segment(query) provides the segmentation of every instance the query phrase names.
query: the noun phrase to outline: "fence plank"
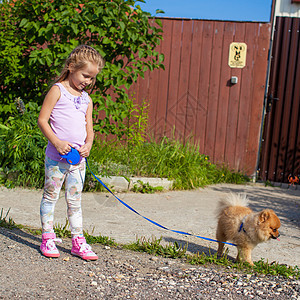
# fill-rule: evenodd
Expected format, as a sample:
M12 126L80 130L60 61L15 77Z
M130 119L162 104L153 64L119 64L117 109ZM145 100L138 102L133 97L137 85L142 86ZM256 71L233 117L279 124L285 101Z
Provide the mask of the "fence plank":
M207 125L208 103L210 83L210 79L212 54L213 41L214 23L213 21L203 22L202 47L201 51L200 68L200 73L198 85L198 105L201 109L199 113L196 118L196 124L195 137L198 141L199 145L199 151L204 154L204 153L210 155L210 153L206 152L205 149L206 129Z
M252 147L250 135L251 130L250 125L252 115L252 109L255 109L255 105L258 105L254 97L255 91L257 88L257 86L254 88L253 81L255 80L256 72L262 67L257 63L253 64L256 58L258 58L257 52L259 51L258 47L259 37L259 24L255 23L251 24L246 24L245 39L247 46L247 63L246 67L242 70L243 82L244 84L243 89L248 89L242 91L244 99L240 96L239 119L240 120L238 129L243 147L243 148L239 154L241 155L240 160L244 162L247 160L248 162L245 166L254 164L257 162L251 162L250 164L249 157L250 153L249 152ZM258 99L261 104L263 104L263 97ZM252 142L258 145L258 138L257 142L253 141ZM265 79L261 83L263 86ZM250 171L244 169L241 171ZM258 125L260 126L261 118Z
M158 70L158 78L156 82L150 84L150 90L151 88L149 99L151 120L150 118L149 123L150 129L150 134L154 133L154 136L160 137L164 135L165 131L165 121L167 105L168 95L169 80L170 62L171 52L172 36L172 32L173 22L169 20L162 19L163 37L160 48L160 52L165 56L164 62L165 70Z
M231 73L231 69L228 64L229 46L233 39L234 31L234 24L231 22L226 22L224 28L222 46L223 50L221 54L221 67L220 74L222 74L220 81L218 103L217 115L216 138L216 143L217 145L214 149L214 153L215 161L221 163L225 162L225 149L233 152L233 153L229 155L229 159L232 157L234 161L234 144L226 144L226 138L228 130L228 121L232 119L231 112L227 109L229 109L230 93L231 88L230 81ZM230 160L226 159L226 162ZM230 115L230 118L227 117Z
M176 113L175 128L175 138L179 139L184 141L185 137L184 134L186 130L189 131L190 129L189 125L187 122L187 115L191 113L188 109L189 93L188 87L189 85L189 77L191 58L191 49L193 26L193 20L184 20L182 28L182 41L180 61L180 65L178 87L178 93L176 101L172 113ZM192 134L188 131L188 135Z
M251 101L251 95L249 92L251 89L251 80L249 80L249 65L251 65L251 59L249 62L249 54L247 51L246 65L243 69L239 68L231 68L231 76L236 76L238 79L238 84L232 85L230 89L230 96L228 121L230 125L228 125L231 129L227 135L226 140L225 158L231 166L234 165L239 172L242 168L242 164L245 153L245 146L247 139L247 120L249 116L249 108ZM243 23L235 23L235 29L234 42L246 42L249 48L252 45L248 45L249 41L246 40L246 26L249 24ZM238 115L236 121L234 115ZM233 146L234 150L229 151Z
M212 51L212 58L211 65L212 71L210 74L209 92L208 99L207 122L206 130L205 145L205 154L209 154L213 161L215 161L214 152L216 140L215 139L217 120L217 110L219 98L219 89L221 72L222 46L222 39L224 28L224 22L214 22L213 44Z
M179 80L180 64L182 37L182 26L183 20L172 20L173 24L172 36L171 45L170 66L169 79L168 94L167 103L166 124L166 128L165 135L169 137L173 136L173 130L175 125L176 119L176 110L174 113L174 108L176 108L178 96L178 86Z
M188 94L187 111L190 112L187 116L187 122L186 120L187 125L185 129L184 136L187 136L193 133L193 138L194 140L196 135L197 129L197 119L202 111L200 100L198 97L199 89L199 82L201 62L202 49L203 27L203 23L198 20L194 20L193 26L193 30L191 50L190 70L189 75Z

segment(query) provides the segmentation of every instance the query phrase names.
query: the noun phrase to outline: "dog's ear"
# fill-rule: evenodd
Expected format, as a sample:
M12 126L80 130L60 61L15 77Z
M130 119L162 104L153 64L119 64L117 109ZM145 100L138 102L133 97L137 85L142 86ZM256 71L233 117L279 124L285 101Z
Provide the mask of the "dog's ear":
M267 221L270 217L272 210L268 209L261 211L259 215L259 221L262 223Z

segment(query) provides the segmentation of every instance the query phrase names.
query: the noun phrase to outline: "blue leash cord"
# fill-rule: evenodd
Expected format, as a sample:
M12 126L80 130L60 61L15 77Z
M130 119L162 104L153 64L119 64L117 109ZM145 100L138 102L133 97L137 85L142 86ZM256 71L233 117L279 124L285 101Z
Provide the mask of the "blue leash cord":
M98 182L110 193L122 204L129 209L146 220L155 225L165 230L180 234L189 236L193 236L198 238L214 242L219 242L217 240L204 237L196 235L182 231L173 230L166 227L142 215L130 206L120 199L103 183L92 171L88 163L87 159L86 158L86 163L91 173ZM236 246L237 245L232 243L226 242L220 242L228 245Z

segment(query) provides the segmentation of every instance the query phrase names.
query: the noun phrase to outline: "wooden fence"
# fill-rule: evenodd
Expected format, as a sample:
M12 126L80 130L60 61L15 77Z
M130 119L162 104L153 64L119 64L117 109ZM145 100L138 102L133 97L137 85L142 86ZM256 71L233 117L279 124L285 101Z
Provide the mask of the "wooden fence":
M163 18L163 40L158 50L165 55L165 70L157 70L146 74L144 79L140 78L130 91L140 104L145 99L150 102L149 123L149 130L157 138L164 136L179 138L184 141L192 137L195 142L199 144L200 152L209 156L214 163L223 163L235 170L239 170L251 175L256 172L262 117L270 34L271 27L269 23L235 22L177 19ZM231 42L242 42L247 44L246 66L242 68L230 68L228 64L229 49ZM235 75L238 79L238 84L231 84L230 78Z

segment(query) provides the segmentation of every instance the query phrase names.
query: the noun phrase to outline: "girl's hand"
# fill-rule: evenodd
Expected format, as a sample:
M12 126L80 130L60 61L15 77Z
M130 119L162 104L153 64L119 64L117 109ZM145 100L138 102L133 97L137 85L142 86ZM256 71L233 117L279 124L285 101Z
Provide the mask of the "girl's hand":
M71 147L73 146L70 142L66 141L62 141L60 140L55 146L57 151L62 155L65 155L71 151Z
M85 144L78 149L79 153L82 157L88 157L90 154L91 146L89 144Z

